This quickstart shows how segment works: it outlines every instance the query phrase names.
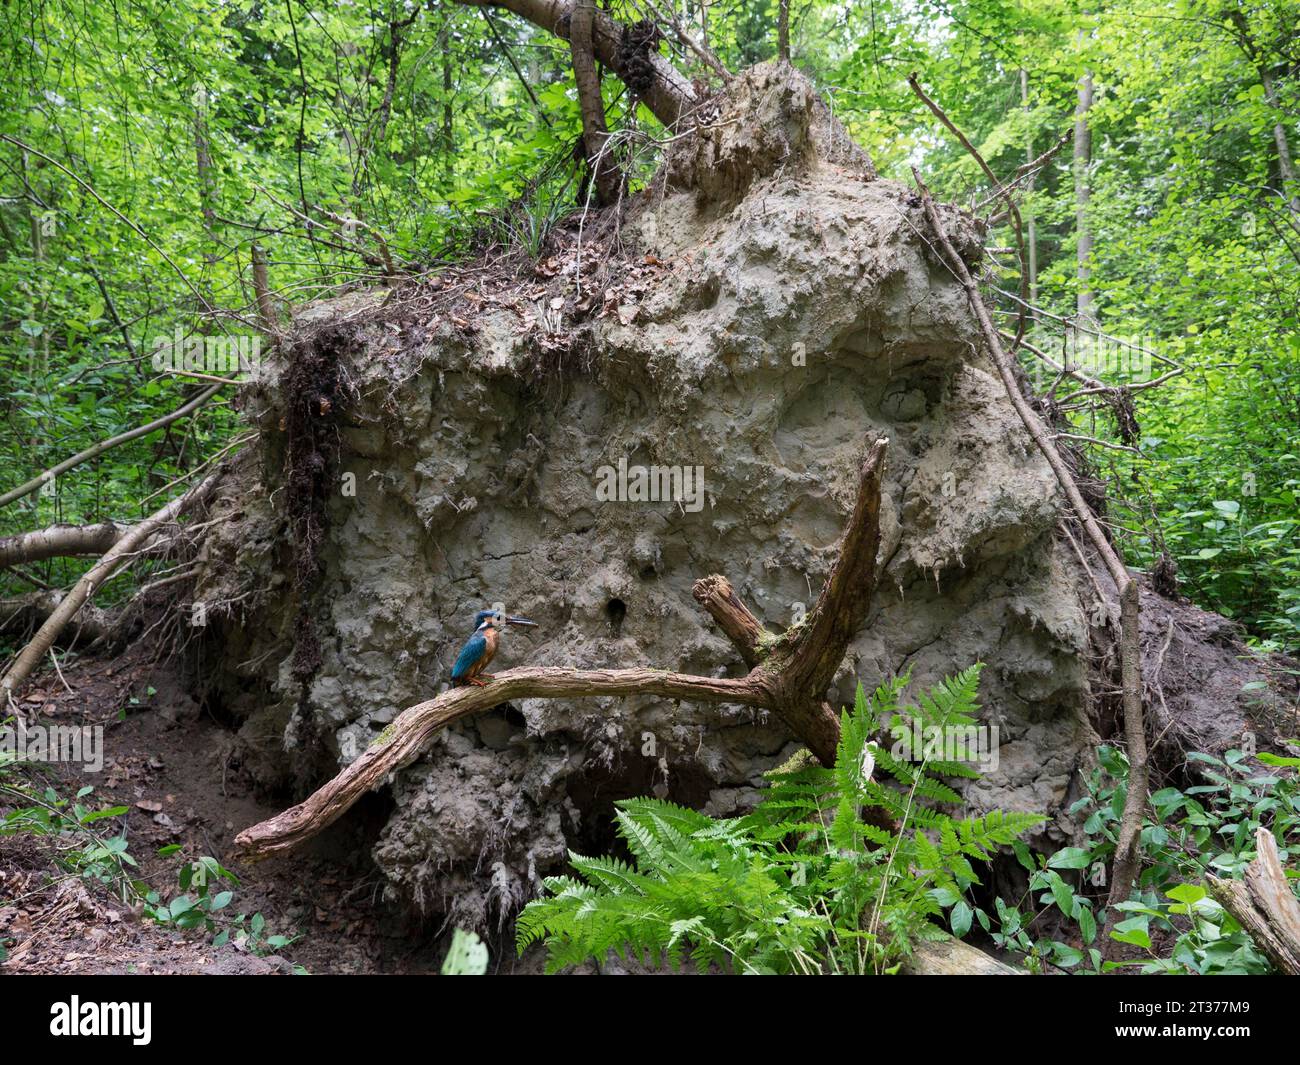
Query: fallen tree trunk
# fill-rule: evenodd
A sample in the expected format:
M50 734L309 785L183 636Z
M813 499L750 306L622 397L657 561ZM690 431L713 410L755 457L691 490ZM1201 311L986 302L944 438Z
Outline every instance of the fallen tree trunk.
M909 975L968 975L991 976L1019 976L1028 974L1001 962L980 950L957 939L947 939L917 944L913 955L901 963L900 972Z
M63 628L109 577L130 560L166 525L207 499L224 472L224 467L219 469L134 527L115 543L91 569L87 571L51 614L32 639L21 651L0 680L0 705L9 705L14 692L27 678L46 654Z
M40 628L58 609L64 598L62 590L38 590L22 596L0 599L0 633L24 636ZM60 635L63 643L73 642L85 644L103 640L112 640L116 634L117 615L112 611L86 605L65 627Z
M1286 975L1300 975L1300 903L1293 893L1281 864L1276 841L1270 829L1260 828L1256 832L1257 856L1247 868L1241 881L1211 877L1208 881L1208 891L1238 922L1264 954Z
M0 538L0 568L56 557L69 557L102 555L133 530L134 526L109 521L85 526L58 524L49 527ZM156 553L170 544L170 538L163 536L141 546L140 552Z
M887 440L873 443L860 472L854 515L824 589L806 623L773 640L765 653L762 628L722 576L710 576L696 583L695 597L731 637L751 671L741 679L706 677L652 669L588 670L530 666L501 672L485 687L454 688L402 712L363 754L299 805L241 832L234 841L248 859L258 859L293 848L334 822L363 796L417 757L435 733L457 719L523 698L560 698L644 694L676 699L754 706L776 712L824 765L833 764L839 737L839 717L825 699L825 690L849 642L864 619L874 590L881 486Z
M639 95L648 108L665 126L674 127L699 101L688 79L652 49L647 57L655 76ZM573 12L573 0L455 0L467 6L493 7L512 12L563 39L568 40ZM626 74L621 56L624 27L601 10L595 10L592 21L592 49L598 61L622 77Z

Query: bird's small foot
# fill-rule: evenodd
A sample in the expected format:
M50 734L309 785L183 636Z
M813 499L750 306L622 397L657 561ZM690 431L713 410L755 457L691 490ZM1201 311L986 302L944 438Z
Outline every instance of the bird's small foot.
M472 678L468 681L471 685L479 687L483 687L487 686L483 680L476 678Z

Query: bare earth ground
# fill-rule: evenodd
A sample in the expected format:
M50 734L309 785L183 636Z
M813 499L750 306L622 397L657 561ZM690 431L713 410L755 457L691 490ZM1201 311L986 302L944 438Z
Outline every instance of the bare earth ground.
M84 662L63 669L71 694L53 673L37 678L24 698L24 708L47 724L103 724L105 761L101 772L89 772L79 765L42 766L59 797L71 799L83 785L95 788L82 802L93 810L122 804L131 808L125 817L96 823L110 835L124 830L143 877L168 899L181 893L177 879L182 862L211 854L241 879L225 915L262 913L268 934L299 936L277 956L260 957L233 944L212 947L212 933L174 931L148 920L106 886L65 874L51 859L48 842L25 835L0 837L0 935L11 955L0 973L49 974L91 973L256 974L292 973L297 965L311 973L436 973L448 942L440 923L419 924L384 905L381 880L368 858L378 809L349 817L303 854L256 865L243 864L229 852L236 831L282 808L257 795L230 756L229 733L188 698L170 667L152 665L131 653L113 660ZM537 970L540 958L519 963L508 943L490 945L494 969L503 972ZM174 842L183 851L159 858L158 849ZM0 795L0 815L13 808L12 796Z

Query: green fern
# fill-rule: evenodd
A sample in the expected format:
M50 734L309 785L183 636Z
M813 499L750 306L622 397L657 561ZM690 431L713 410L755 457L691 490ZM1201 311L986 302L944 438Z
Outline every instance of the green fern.
M955 818L941 808L962 802L945 777L978 778L968 765L938 761L904 761L875 740L891 720L949 729L976 726L979 664L919 695L914 706L900 704L910 677L893 678L868 696L859 685L852 711L844 711L834 767L827 768L798 757L767 775L771 785L757 807L745 817L722 820L654 798L629 799L617 803L616 828L634 862L569 855L576 876L546 879L545 896L528 904L517 921L517 949L545 943L549 973L614 953L676 968L690 958L697 966L752 973L883 972L910 951L913 941L938 935L934 920L979 882L975 866L1044 820L1035 814L993 812L977 818Z

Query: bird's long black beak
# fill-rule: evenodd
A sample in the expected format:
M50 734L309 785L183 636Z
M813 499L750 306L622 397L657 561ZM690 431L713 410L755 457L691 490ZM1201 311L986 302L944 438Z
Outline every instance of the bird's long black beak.
M531 620L517 616L506 616L505 620L508 624L522 626L537 627L537 623Z

